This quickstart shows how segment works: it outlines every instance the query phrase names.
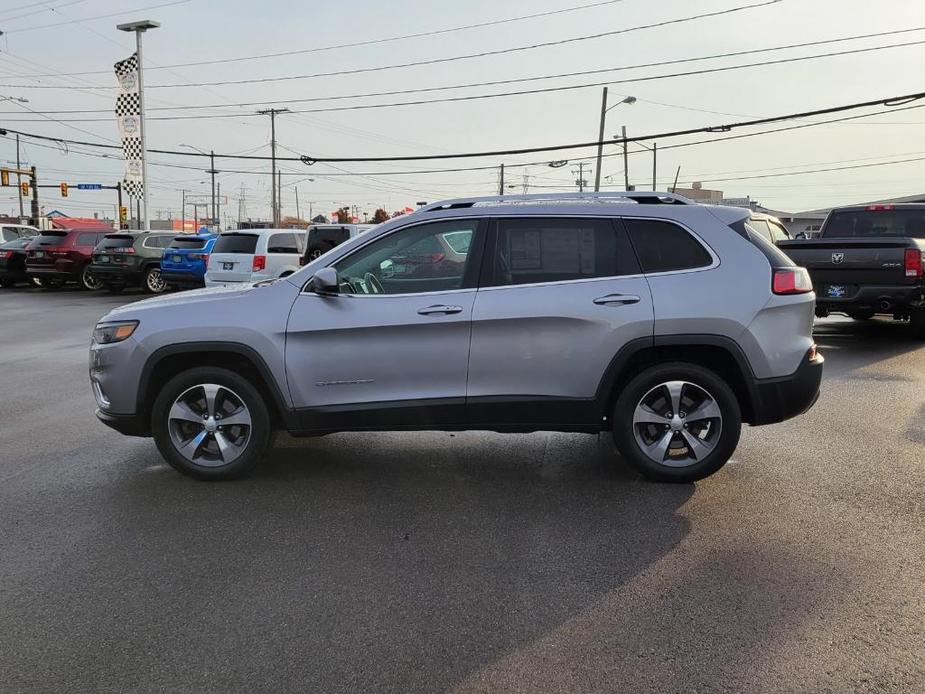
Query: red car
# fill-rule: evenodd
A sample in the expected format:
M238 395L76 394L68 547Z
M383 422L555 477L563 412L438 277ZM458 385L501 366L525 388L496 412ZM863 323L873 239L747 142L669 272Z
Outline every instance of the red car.
M27 246L26 269L28 276L40 286L50 288L57 288L69 281L77 282L83 289L92 290L100 288L100 284L88 270L94 248L108 232L100 229L77 229L45 230Z

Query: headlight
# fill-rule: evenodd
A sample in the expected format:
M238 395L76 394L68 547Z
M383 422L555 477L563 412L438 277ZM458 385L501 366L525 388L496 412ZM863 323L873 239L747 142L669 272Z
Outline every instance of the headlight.
M101 323L96 326L93 333L93 340L99 344L108 344L122 341L130 337L134 332L138 325L138 321L122 321L124 322Z

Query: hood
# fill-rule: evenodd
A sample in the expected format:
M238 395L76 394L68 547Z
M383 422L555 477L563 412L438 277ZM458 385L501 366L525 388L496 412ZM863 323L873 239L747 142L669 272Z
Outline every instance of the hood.
M146 299L121 306L114 309L106 316L104 320L119 320L131 318L133 315L151 310L161 310L176 306L187 306L191 304L202 304L202 310L208 310L209 305L219 302L232 301L251 292L272 292L278 290L288 283L277 280L252 283L246 283L240 287L216 287L184 291Z

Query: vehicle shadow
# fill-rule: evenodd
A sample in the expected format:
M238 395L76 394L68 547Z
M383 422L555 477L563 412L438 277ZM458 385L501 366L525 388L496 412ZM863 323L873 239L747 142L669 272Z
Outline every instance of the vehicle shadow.
M609 442L592 436L547 434L501 436L472 433L342 434L308 441L282 441L255 476L237 482L208 484L186 479L159 462L156 452L138 442L139 456L125 463L93 508L74 508L73 524L92 523L94 542L58 561L53 589L35 598L44 608L31 618L35 628L53 634L54 662L77 664L66 672L70 686L123 689L143 673L142 689L242 690L249 681L268 691L338 691L432 691L445 689L538 638L594 604L672 551L688 532L689 523L679 510L695 491L694 485L659 485L646 482L613 459ZM46 686L58 679L46 672Z
M860 379L880 380L876 372L857 373L875 364L925 347L925 341L913 337L908 323L883 319L860 321L839 318L816 321L813 334L818 347L826 358L825 377L835 376ZM896 380L896 375L890 375L883 380Z

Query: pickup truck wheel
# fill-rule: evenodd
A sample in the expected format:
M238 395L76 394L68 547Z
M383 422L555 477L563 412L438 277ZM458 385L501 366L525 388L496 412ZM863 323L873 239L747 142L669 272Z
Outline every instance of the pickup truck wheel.
M613 434L616 445L628 464L645 476L653 480L667 482L691 482L707 477L721 468L730 458L738 443L741 426L741 413L737 398L725 381L713 372L697 365L678 362L650 367L631 380L618 397L612 418Z
M144 287L147 292L154 294L161 294L167 290L167 282L164 280L158 267L150 267L145 271L144 278Z
M202 480L224 480L240 477L254 468L264 456L270 442L271 428L268 409L261 395L252 383L242 376L226 369L207 367L197 367L181 373L169 380L156 397L152 411L152 432L157 447L168 463L183 474Z
M912 311L910 317L910 325L913 335L917 339L925 339L925 308L917 308Z

